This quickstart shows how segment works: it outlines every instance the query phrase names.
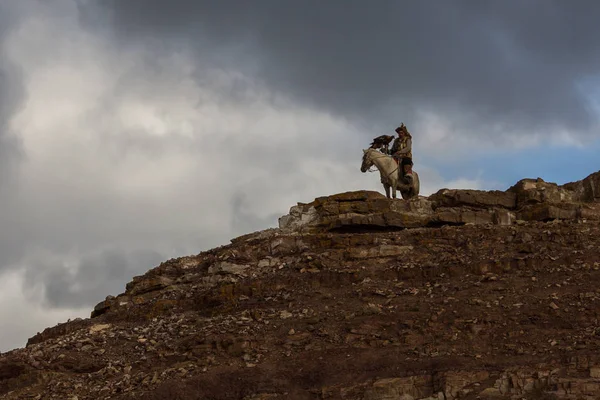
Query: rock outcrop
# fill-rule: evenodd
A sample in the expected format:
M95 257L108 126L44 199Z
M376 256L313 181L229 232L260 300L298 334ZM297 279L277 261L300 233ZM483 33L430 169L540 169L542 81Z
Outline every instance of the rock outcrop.
M595 173L581 181L560 186L553 183L547 183L540 179L524 179L505 191L459 190L443 189L428 197L421 197L407 201L390 200L378 192L367 191L351 192L318 198L310 203L301 203L291 208L289 214L279 218L279 228L311 233L329 231L372 229L398 229L447 225L483 224L508 225L530 221L569 220L585 219L600 220L600 173Z
M123 294L107 297L94 308L90 318L66 322L31 337L26 347L0 355L0 399L249 399L443 400L458 399L600 399L600 327L599 316L600 294L600 222L598 218L598 173L582 181L560 186L537 180L522 180L506 191L441 190L428 198L390 201L376 192L354 192L319 198L309 204L299 204L280 220L282 226L233 239L231 244L195 255L167 261L127 283Z

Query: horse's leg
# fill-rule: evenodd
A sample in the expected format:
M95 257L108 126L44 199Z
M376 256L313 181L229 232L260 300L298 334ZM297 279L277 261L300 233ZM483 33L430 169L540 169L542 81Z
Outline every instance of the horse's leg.
M394 199L398 198L397 197L396 181L395 183L392 179L392 186L391 184L392 192L392 198Z
M383 184L385 190L386 196L389 200L390 196L390 186L391 185L383 183L385 184Z
M397 181L396 187L398 191L399 191L402 198L402 199L406 199L405 195L406 193L406 191L404 186L401 181Z
M412 183L409 185L407 190L406 191L406 199L410 199L418 196L418 186L419 184L418 179L418 175L416 175L413 171L413 175L414 177Z

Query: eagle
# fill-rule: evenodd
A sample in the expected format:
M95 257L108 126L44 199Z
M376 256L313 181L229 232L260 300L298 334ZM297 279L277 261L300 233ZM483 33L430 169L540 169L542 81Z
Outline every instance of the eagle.
M382 135L373 139L372 143L370 144L370 148L377 149L385 149L386 154L388 149L389 144L394 138L394 136L388 135Z

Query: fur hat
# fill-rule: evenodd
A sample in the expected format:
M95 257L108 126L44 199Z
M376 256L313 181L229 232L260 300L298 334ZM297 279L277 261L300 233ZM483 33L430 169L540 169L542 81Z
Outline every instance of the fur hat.
M401 125L395 129L395 132L398 133L403 132L407 132L407 129L405 125L403 124L405 123L401 123Z

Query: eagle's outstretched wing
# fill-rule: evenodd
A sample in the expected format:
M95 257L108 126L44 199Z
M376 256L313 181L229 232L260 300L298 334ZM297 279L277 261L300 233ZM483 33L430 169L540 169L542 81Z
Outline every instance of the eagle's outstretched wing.
M390 142L394 139L394 137L389 135L382 135L373 139L372 143L371 143L370 147L375 149L383 147L388 146Z

